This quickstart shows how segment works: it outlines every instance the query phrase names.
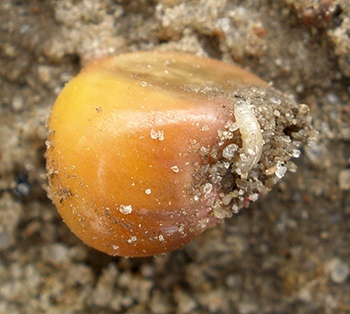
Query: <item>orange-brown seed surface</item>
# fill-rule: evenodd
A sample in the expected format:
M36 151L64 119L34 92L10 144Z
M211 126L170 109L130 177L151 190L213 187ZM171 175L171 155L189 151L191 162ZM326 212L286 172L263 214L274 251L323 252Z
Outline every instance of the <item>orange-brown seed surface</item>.
M243 149L242 134L239 129L232 128L231 136L218 138L229 124L237 123L233 108L235 98L228 96L233 89L250 86L267 86L264 82L252 74L237 67L217 61L178 53L142 52L109 57L90 62L81 73L67 84L55 102L49 123L48 149L46 154L50 196L68 227L89 246L111 255L126 256L148 256L172 251L183 246L203 231L220 220L221 216L213 213L221 206L229 204L229 197L223 198L224 188L220 188L208 179L211 175L208 167L222 158L222 150L229 145L233 149Z

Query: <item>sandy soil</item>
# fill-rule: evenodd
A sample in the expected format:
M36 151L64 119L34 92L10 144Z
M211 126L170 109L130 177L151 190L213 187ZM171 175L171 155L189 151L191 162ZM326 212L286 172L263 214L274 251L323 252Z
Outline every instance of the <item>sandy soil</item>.
M1 0L0 5L0 313L244 313L350 313L350 21L350 5L348 0L201 0L119 0L43 0ZM258 75L301 103L309 104L319 136L313 145L304 148L299 159L294 161L298 166L297 172L287 174L272 192L235 216L203 234L185 248L164 256L134 259L114 258L88 248L69 231L46 196L42 186L45 182L45 124L54 100L66 82L91 58L114 53L151 49L182 51L236 63Z

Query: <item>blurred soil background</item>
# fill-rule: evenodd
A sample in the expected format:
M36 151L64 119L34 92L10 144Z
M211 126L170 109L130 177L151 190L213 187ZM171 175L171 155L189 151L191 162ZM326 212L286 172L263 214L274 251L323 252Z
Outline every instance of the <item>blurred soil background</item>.
M0 0L0 313L68 314L73 313L230 313L234 314L277 313L350 313L350 2L346 0L120 0ZM298 166L297 172L287 174L272 192L235 216L205 233L181 250L153 258L126 259L110 257L87 247L69 231L48 199L42 185L46 183L44 158L46 131L45 124L55 99L64 85L89 59L109 54L150 49L186 52L236 63L258 75L298 101L310 106L319 135L315 143L303 149L302 154L295 162Z

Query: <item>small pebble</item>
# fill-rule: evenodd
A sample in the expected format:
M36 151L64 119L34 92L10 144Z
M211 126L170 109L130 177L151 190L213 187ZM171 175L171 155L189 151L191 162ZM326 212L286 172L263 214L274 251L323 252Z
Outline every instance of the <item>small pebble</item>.
M347 170L342 170L339 174L338 178L340 189L345 190L350 190L350 169L345 169Z
M350 272L350 268L348 264L344 263L341 259L336 257L337 258L333 258L328 264L327 267L330 277L333 282L338 284L342 283L348 279Z

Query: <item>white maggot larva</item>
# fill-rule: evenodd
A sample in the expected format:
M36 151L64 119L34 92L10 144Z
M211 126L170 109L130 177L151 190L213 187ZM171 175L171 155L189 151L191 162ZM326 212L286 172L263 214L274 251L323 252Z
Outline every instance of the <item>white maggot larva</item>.
M237 170L243 174L255 167L260 159L262 153L263 139L260 126L254 113L250 107L246 102L239 101L235 106L234 111L235 118L242 137L242 152L240 155L240 159L237 165Z

